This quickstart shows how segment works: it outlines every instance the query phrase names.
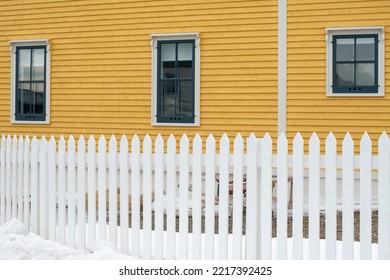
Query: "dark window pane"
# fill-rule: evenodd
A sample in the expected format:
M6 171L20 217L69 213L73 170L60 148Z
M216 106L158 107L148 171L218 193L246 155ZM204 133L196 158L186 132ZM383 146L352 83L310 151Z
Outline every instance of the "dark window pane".
M375 84L375 70L374 72L375 67L374 63L360 63L356 64L356 85L361 86L374 86Z
M179 106L177 114L181 116L193 116L194 112L193 111L193 102L194 104L193 95L193 82L191 81L182 81L178 83Z
M160 64L161 70L161 77L159 78L175 78L175 72L176 74L175 67L176 46L175 44L161 44L160 49L161 47L161 66Z
M29 49L20 49L18 52L18 58L17 56L18 66L18 81L29 81L30 79L30 70L31 66L30 64L31 60L30 58L31 50Z
M356 60L359 61L373 61L375 58L375 39L373 38L357 38L356 41Z
M33 83L32 86L32 92L34 95L34 97L33 110L35 114L43 114L44 112L44 83Z
M44 79L44 55L45 57L44 49L33 49L32 52L32 80L35 81L43 81Z
M162 116L175 116L176 98L174 81L161 81L160 84L160 111Z
M31 114L33 113L31 105L33 100L33 94L31 90L30 89L30 83L21 83L19 84L18 85L17 93L18 103L18 114Z
M178 65L179 69L178 70L178 74L180 78L187 78L192 77L193 57L193 44L191 43L179 43L178 46Z
M337 39L336 42L336 61L353 61L354 59L354 39L352 38L348 38L344 39Z
M353 86L354 84L354 64L337 64L336 67L336 80L335 82L336 86Z

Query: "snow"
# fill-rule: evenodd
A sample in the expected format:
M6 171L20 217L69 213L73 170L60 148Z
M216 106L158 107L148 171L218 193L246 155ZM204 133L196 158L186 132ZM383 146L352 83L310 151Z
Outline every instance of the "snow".
M79 250L60 244L56 242L44 239L34 233L28 232L24 224L15 218L10 221L5 223L0 226L0 260L113 260L136 259L130 256L122 254L110 243L106 242L98 241L93 248L88 248L85 250Z
M27 229L23 223L16 219L0 225L0 260L130 260L128 259L136 260L136 258L120 253L118 249L112 244L108 242L97 241L93 248L87 246L86 250L80 250L48 240L46 240L35 234L27 231ZM303 239L303 259L308 259L308 239ZM360 242L354 242L354 259L359 259L360 251ZM320 240L320 259L325 259L325 240ZM292 240L290 237L287 243L288 251L287 258L292 260ZM337 259L342 259L342 242L337 240ZM377 244L372 244L372 258L377 260L378 248ZM273 238L272 245L273 258L276 258L277 240ZM190 233L188 238L189 242L189 256L192 255L192 236ZM218 251L218 237L216 234L214 243L216 255ZM201 254L204 258L205 252L205 248L201 247ZM245 239L243 236L243 255L245 246ZM232 243L232 236L229 234L229 243ZM204 241L205 236L202 234L202 244L205 244ZM179 240L180 236L178 232L175 237ZM231 259L231 253L229 249L229 254L228 258ZM153 233L152 231L152 243L154 242ZM129 236L131 236L131 229L129 229ZM141 251L143 243L141 239ZM177 255L179 249L177 245Z

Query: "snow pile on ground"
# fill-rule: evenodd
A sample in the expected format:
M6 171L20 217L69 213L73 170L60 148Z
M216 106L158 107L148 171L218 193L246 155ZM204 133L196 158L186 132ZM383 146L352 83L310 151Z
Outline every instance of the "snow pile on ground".
M108 260L133 259L133 257L122 254L111 244L107 242L97 242L94 248L88 248L85 250L78 250L52 241L46 240L33 233L28 233L24 224L16 219L14 219L6 223L5 223L0 226L0 259L3 260L83 260L99 260L97 259Z

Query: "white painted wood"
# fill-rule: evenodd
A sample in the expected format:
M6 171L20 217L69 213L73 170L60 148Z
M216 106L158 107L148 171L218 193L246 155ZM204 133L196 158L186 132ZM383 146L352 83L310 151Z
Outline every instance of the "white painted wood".
M5 137L3 134L1 138L0 157L0 224L3 224L6 220L5 214L6 210L6 178L5 180L6 172L6 163L5 158L6 142Z
M67 177L67 203L68 217L67 222L68 236L66 244L74 248L76 244L76 186L76 169L75 160L76 162L75 153L75 141L72 135L68 140L68 147L67 160L68 164Z
M201 221L202 217L202 205L201 201L202 191L202 141L198 133L193 140L193 161L192 170L193 174L192 187L192 221L193 237L192 246L193 244L192 253L193 251L192 259L197 260L201 259L202 246L201 239L201 229L202 225Z
M219 217L218 215L219 223L219 232L218 249L219 247L218 255L218 259L228 259L229 249L228 239L229 227L229 216L231 215L229 207L229 165L230 143L229 139L226 133L224 133L220 141L220 153L219 176L219 184L218 188L219 204Z
M97 239L105 241L106 239L106 213L107 209L106 193L107 189L106 185L107 181L106 166L106 141L103 135L101 135L98 142L98 179L97 183L98 187L98 226Z
M18 140L17 153L17 218L21 221L23 221L23 170L24 166L23 161L24 149L24 145L22 136L19 136Z
M30 229L30 174L30 140L28 136L26 136L24 140L24 153L23 158L24 156L23 179L23 204L24 202L23 209L23 221L26 227Z
M39 234L39 192L38 177L39 179L38 172L38 159L39 143L35 136L33 136L31 144L31 231L36 234ZM7 213L10 218L10 209L9 208ZM9 137L7 140L7 148L9 147L8 142ZM7 209L10 205L6 205ZM6 216L6 220L8 217Z
M180 171L179 184L179 217L180 215L179 224L179 238L180 250L179 259L184 260L188 259L188 213L189 205L188 201L189 197L189 141L185 133L180 140L179 173Z
M117 199L117 142L114 135L110 138L109 145L109 151L108 160L109 162L108 167L109 171L108 175L109 199L109 241L117 247L117 225L118 227L117 216L118 212L117 207L118 202Z
M9 134L6 141L5 157L6 169L6 200L6 213L5 211L6 221L7 221L11 220L12 216L12 175L11 177L12 171L12 142L11 137ZM34 190L38 190L38 184L36 184ZM37 152L35 153L38 153L38 147L36 148ZM36 176L37 180L38 176ZM37 222L37 218L36 221L34 222ZM36 161L38 160L37 158Z
M47 197L48 191L47 179L48 174L47 169L47 143L46 139L43 135L39 144L39 218L39 231L40 235L44 238L48 238L48 195Z
M326 249L326 259L335 260L337 255L336 245L337 229L337 214L336 210L337 188L337 180L336 176L337 168L336 160L337 154L337 143L336 139L333 134L334 133L329 133L326 139L326 145L325 147L326 151L325 160L325 185L326 207Z
M372 142L366 131L363 136L360 142L360 259L365 260L371 259L372 227L372 207L371 203L372 199L372 166L371 162L372 156Z
M77 247L80 249L84 249L86 245L85 219L86 209L86 190L87 192L86 185L86 145L84 137L81 135L78 141L77 154Z
M123 254L127 254L129 251L129 229L128 231L129 225L129 162L128 141L125 135L122 136L120 143L120 159L119 157L120 165L120 181L119 179L120 185L120 248Z
M57 219L57 203L56 199L57 189L57 174L56 151L56 142L53 135L51 137L47 147L48 163L48 172L49 176L48 177L48 238L53 241L57 240L56 239Z
M143 259L151 259L152 249L152 215L151 211L152 195L152 142L149 136L150 135L146 135L143 141L143 255Z
M65 244L66 236L66 209L65 200L66 178L65 155L66 151L65 140L63 136L61 135L59 140L58 147L58 192L57 196L58 202L58 227L59 225L58 232L57 241L60 243ZM31 172L31 179L33 175ZM32 189L32 184L31 187Z
M17 200L18 202L17 195L17 167L18 169L17 162L17 145L18 145L16 136L13 136L12 139L11 160L11 199L12 203L11 207L12 209L11 214L12 218L16 218L17 216Z
M139 259L140 255L140 209L140 193L141 189L140 168L140 141L137 135L132 138L131 147L131 200L131 212L132 222L131 226L132 230L132 255Z
M96 190L97 186L96 179L97 174L96 173L97 169L96 168L96 142L93 136L91 135L88 140L88 151L87 156L88 168L87 172L88 190L88 235L87 243L88 241L88 246L92 247L95 245L96 233L96 211L97 207L96 200Z
M237 260L242 259L242 239L243 217L243 162L244 142L242 137L239 133L235 138L234 145L234 149L233 186L233 238L233 244L232 257Z
M259 221L257 208L260 201L258 201L258 190L257 179L258 155L257 151L258 147L258 141L253 132L247 140L247 157L248 161L247 166L247 187L246 224L246 255L245 259L254 260L258 258L258 226Z
M390 216L390 202L389 204L390 196L390 141L388 136L384 131L379 139L378 154L378 259L383 260L390 260L390 222L389 224Z
M319 245L320 221L319 217L320 197L320 141L316 133L313 133L309 141L309 259L319 259Z
M294 260L303 260L303 226L304 192L304 141L301 134L297 133L293 141L293 189L291 190L293 193L293 228L292 232L293 238L293 251L292 256Z
M216 187L215 183L215 164L216 160L215 149L215 141L214 137L210 134L206 141L206 170L205 193L205 259L209 260L214 259L214 242L215 220L215 191Z
M287 219L288 197L288 142L286 137L284 133L281 133L278 138L277 145L277 207L277 259L282 260L287 260Z
M261 183L260 187L261 201L260 221L261 225L261 259L268 260L272 259L272 140L269 134L266 133L261 142Z
M170 136L167 143L167 196L166 194L167 202L166 210L167 212L167 242L166 246L167 250L167 259L171 260L175 259L176 243L175 245L176 225L176 164L176 141L172 134Z
M157 259L163 259L163 249L164 241L163 237L164 227L164 205L163 207L164 199L164 184L161 182L165 182L164 169L164 141L160 134L158 135L155 141L155 179L154 183L155 193L154 209L155 221L155 235L154 258Z
M342 217L343 221L342 230L342 238L343 242L342 251L342 255L343 259L353 259L354 253L354 187L354 144L352 138L348 132L343 140L342 147L342 192L343 208Z

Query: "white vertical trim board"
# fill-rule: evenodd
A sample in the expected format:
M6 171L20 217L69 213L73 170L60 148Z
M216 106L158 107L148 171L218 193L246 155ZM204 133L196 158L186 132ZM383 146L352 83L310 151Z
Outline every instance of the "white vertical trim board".
M287 31L287 0L278 0L278 136L282 133L286 133L286 125L287 109L286 105L287 95Z

